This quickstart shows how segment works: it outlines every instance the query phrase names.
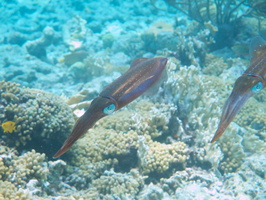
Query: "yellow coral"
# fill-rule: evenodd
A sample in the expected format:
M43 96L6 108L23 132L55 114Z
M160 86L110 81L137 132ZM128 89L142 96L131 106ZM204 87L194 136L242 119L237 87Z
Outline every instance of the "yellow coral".
M16 129L16 125L15 127L16 123L12 121L8 121L6 122L1 125L4 131L4 133L11 133L15 131Z
M171 166L171 164L175 164L179 163L181 167L185 166L188 154L188 150L185 143L178 141L171 144L165 144L150 140L149 139L142 136L139 136L139 146L138 150L139 166L141 169L143 173L147 174L153 172L163 173L164 172L168 170Z

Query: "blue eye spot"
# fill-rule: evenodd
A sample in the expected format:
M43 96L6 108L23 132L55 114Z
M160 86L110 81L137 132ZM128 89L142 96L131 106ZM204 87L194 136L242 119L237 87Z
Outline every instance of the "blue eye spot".
M116 107L115 104L109 104L111 105L107 106L103 109L103 113L107 115L111 114L115 111Z
M251 91L255 93L256 93L260 92L263 88L263 83L261 82L259 82L251 88Z

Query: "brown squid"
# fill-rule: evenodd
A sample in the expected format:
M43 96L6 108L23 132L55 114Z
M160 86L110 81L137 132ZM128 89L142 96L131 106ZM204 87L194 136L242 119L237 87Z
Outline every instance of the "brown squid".
M128 104L137 98L153 86L156 85L162 76L163 72L165 71L165 67L167 63L167 58L161 57L155 58L140 58L133 61L129 70L124 74L107 86L92 102L90 106L86 112L77 121L70 135L59 150L54 156L55 159L60 156L66 152L78 139L86 133L88 129L92 128L97 121L102 118L110 114Z
M224 132L228 126L232 121L236 115L240 110L248 99L252 96L261 91L266 85L266 42L259 36L256 37L251 40L250 51L251 60L249 68L236 80L233 90L226 102L224 106L222 114L218 128L211 142L216 141Z

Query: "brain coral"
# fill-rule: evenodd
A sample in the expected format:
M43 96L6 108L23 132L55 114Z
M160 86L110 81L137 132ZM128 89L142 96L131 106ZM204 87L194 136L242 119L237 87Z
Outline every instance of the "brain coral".
M11 121L15 122L16 128L12 133L5 133L1 127L0 131L2 138L7 144L13 146L15 145L19 147L30 144L35 146L34 142L30 143L28 141L36 140L40 140L44 143L49 141L49 139L56 139L54 141L68 133L72 128L74 121L73 115L71 110L65 103L63 99L55 95L39 90L34 89L22 88L16 83L0 81L0 123L2 124L7 121Z

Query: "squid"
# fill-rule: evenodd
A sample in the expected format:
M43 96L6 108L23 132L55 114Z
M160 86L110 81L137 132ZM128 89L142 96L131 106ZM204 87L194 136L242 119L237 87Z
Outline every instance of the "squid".
M137 98L145 92L154 86L158 85L165 72L168 59L164 57L157 57L155 58L139 58L134 60L131 64L129 70L103 89L99 96L94 99L91 104L87 111L77 120L75 124L71 134L66 140L63 145L53 157L56 158L60 156L70 149L70 147L90 129L100 119L120 109L131 102Z
M251 40L250 49L250 54L251 60L249 68L237 79L235 83L232 91L223 108L222 114L218 128L211 142L215 142L224 132L229 125L233 120L236 115L244 105L249 98L254 95L258 93L265 88L266 84L266 42L259 36L257 36Z

